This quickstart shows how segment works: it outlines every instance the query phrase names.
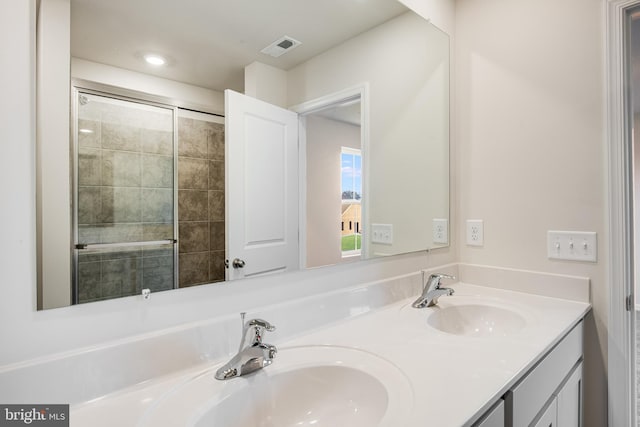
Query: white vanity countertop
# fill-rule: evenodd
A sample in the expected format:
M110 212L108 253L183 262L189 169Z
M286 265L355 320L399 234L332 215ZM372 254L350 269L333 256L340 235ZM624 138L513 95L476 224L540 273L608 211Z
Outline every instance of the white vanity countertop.
M450 286L455 289L455 295L441 297L437 308L412 309L414 297L397 302L366 314L333 324L284 342L273 342L266 336L265 341L276 345L282 355L289 347L303 346L335 346L355 348L374 354L398 368L409 381L413 395L406 418L396 425L407 427L433 425L440 427L468 425L479 417L569 331L591 308L587 303L501 290L487 287L458 283ZM72 406L70 420L73 427L136 426L144 418L144 414L172 390L206 371L214 387L225 387L224 383L246 381L244 377L222 382L213 379L214 368L228 360L221 360L216 363L203 364L132 387L90 402ZM527 321L520 331L503 336L470 337L444 333L428 325L427 318L435 312L457 304L472 304L475 297L481 297L485 303L508 308L522 316ZM167 427L175 427L175 423L167 420ZM279 362L276 356L272 366Z

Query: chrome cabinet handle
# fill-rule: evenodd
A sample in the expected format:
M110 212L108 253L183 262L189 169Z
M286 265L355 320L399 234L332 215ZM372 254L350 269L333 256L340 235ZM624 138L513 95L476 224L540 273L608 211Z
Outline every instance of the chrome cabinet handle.
M242 268L245 266L245 261L238 258L235 258L232 262L232 264L233 268L237 269Z

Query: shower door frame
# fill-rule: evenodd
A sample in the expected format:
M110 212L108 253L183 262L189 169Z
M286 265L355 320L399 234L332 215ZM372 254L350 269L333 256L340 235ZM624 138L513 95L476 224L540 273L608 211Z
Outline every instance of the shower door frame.
M173 244L173 289L177 289L179 285L179 261L178 240L179 236L178 217L178 111L180 107L175 103L164 98L121 88L79 79L71 79L71 129L72 153L71 158L72 202L71 215L72 221L71 228L72 254L71 258L72 268L71 305L79 304L78 267L78 260L79 250L87 248L78 244L78 156L79 152L78 121L78 95L82 93L110 98L123 101L171 110L173 125L173 136L172 140L173 156L173 238L169 240L144 242L104 244L98 244L102 247L121 247L166 245Z

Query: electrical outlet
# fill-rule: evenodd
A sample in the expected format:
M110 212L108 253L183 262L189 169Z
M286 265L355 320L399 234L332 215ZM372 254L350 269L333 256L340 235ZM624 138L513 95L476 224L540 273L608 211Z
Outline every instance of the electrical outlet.
M437 218L432 220L433 228L433 243L444 244L448 244L448 219L441 219Z
M474 246L483 246L483 242L484 238L483 233L483 220L466 220L466 241L467 245Z

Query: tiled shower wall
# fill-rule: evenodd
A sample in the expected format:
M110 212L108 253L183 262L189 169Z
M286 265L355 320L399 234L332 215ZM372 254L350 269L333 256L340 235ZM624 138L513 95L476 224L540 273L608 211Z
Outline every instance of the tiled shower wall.
M203 120L181 117L178 121L178 202L179 238L179 286L184 287L207 283L225 281L225 206L224 161L224 125Z
M78 138L78 231L80 243L112 243L169 240L174 238L174 173L173 118L171 111L106 99L92 95L84 95L84 103L79 104ZM224 181L224 125L181 116L178 120L178 162L179 286L184 287L225 280ZM159 246L78 250L78 302L82 303L138 294L146 287L153 292L174 288L174 245Z
M83 95L78 110L78 242L88 244L164 240L173 240L173 167L173 119L170 110L141 107L131 104L90 95ZM137 294L145 287L155 291L172 289L174 280L173 270L174 258L172 245L148 247L116 248L78 251L78 302L87 302Z

